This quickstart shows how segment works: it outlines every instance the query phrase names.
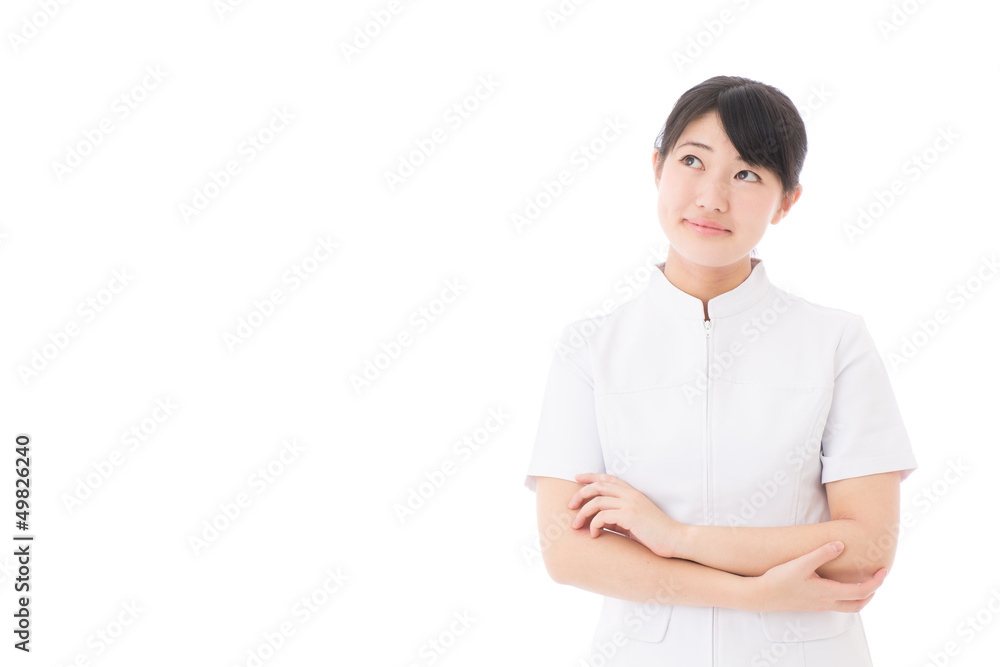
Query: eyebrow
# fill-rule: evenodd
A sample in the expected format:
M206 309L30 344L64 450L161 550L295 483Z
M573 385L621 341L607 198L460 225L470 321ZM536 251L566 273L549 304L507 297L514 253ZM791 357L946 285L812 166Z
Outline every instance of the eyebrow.
M714 150L709 146L703 143L696 141L691 140L678 144L676 148L679 148L686 145L692 145L696 147L701 148L710 152L714 152ZM745 164L749 164L740 155L736 155L736 159Z

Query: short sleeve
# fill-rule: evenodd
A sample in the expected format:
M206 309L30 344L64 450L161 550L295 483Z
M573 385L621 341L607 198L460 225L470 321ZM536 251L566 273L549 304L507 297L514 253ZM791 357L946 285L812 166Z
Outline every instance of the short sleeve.
M586 472L606 472L597 423L593 375L589 347L585 338L571 324L563 328L550 365L534 444L524 484L531 492L536 490L535 476L546 476L575 481L574 475Z
M834 386L831 405L821 443L822 483L899 470L902 482L917 468L917 462L894 395L886 368L861 316L854 315L844 332L836 353Z

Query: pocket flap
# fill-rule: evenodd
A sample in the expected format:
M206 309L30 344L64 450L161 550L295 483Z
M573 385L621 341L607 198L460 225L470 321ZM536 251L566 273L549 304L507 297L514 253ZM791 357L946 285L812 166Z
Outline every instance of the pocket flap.
M653 603L641 603L605 596L602 604L597 631L597 635L610 640L616 632L621 632L625 637L650 642L659 642L664 638L673 606Z
M760 614L765 635L770 642L797 642L828 638L841 634L859 622L858 614L833 611L822 611L820 612L764 612Z

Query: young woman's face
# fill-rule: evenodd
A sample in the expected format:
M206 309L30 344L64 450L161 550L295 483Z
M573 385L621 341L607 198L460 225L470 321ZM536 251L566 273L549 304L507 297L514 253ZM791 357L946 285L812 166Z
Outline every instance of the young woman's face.
M783 209L781 182L776 173L766 169L749 167L739 159L738 153L726 135L716 112L711 112L688 124L657 174L655 168L657 155L654 151L654 174L658 191L658 217L672 249L692 263L712 267L726 267L746 258L763 236L769 224L776 224L798 197L798 190ZM719 227L722 231L706 229L698 224Z

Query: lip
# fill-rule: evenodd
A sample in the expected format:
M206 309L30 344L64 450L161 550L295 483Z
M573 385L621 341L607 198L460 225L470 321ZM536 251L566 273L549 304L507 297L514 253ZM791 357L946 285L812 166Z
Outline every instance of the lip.
M684 223L691 229L700 235L711 236L715 236L729 233L729 231L723 228L713 221L703 218L696 218L692 219L684 219Z

